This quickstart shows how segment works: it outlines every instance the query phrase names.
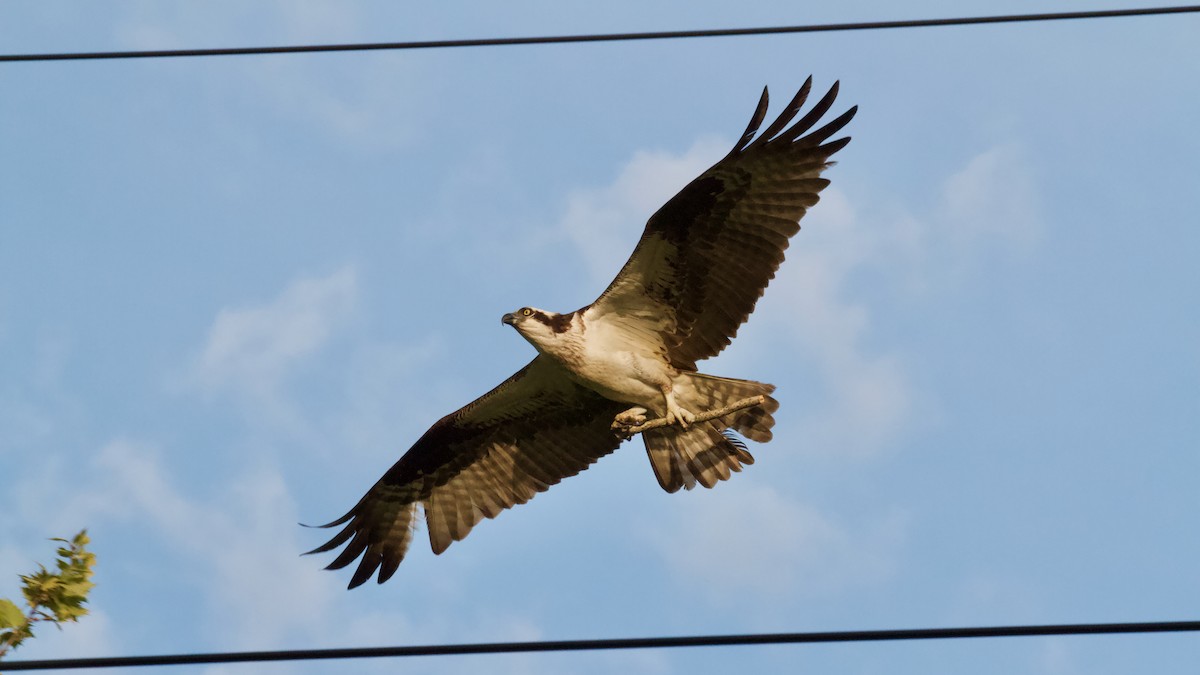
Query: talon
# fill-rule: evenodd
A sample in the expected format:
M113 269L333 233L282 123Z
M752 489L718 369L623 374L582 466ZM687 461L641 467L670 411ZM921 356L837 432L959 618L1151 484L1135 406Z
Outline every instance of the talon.
M675 405L669 407L665 416L668 424L678 424L685 429L695 420L695 415L688 411Z
M647 421L646 412L645 408L635 407L618 414L615 418L614 422L620 425L630 427L635 426L639 426Z

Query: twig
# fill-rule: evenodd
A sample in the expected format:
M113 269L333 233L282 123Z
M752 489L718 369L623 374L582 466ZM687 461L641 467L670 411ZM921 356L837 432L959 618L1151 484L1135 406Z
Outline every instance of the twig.
M737 411L758 405L762 405L765 401L765 397L761 395L751 397L739 400L727 406L717 409L696 414L692 423L699 423L722 417ZM657 418L638 425L628 425L615 420L611 425L612 431L625 440L637 434L646 431L667 426L676 422L668 422L666 418Z

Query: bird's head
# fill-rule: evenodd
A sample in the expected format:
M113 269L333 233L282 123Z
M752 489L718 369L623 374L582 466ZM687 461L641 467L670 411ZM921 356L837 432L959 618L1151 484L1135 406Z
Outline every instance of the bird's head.
M559 335L570 329L572 318L574 313L565 315L529 307L523 307L515 312L504 314L501 322L512 326L524 337L536 346L547 343L553 340Z

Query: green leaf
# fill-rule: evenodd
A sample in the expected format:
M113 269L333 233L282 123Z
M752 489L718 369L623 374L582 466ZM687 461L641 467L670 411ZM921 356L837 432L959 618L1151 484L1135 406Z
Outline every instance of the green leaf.
M61 588L61 592L64 597L71 598L84 599L89 591L94 587L94 583L86 580L67 580Z
M15 628L21 626L26 623L26 618L24 612L16 605L11 600L0 598L0 628Z
M57 549L57 558L54 572L40 564L37 571L28 575L19 575L22 583L22 592L28 604L28 615L10 600L0 598L0 657L33 635L33 627L36 622L50 622L61 627L62 623L75 621L89 612L83 605L87 602L87 595L94 587L92 580L96 556L85 548L89 541L84 530L70 540L53 539L65 545Z
M33 636L26 626L26 630L16 630L4 632L0 632L0 657L8 650L17 648L26 639Z

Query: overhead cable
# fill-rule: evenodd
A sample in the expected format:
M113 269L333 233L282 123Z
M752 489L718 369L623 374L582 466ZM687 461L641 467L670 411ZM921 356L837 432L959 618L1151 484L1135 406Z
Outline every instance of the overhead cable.
M0 55L0 62L23 62L188 57L403 50L609 42L717 37L749 36L907 28L916 28L1038 22L1196 13L1200 11L1200 5L1002 15L950 18L880 21L761 27L528 37L460 39L396 42L187 49L12 54Z
M1162 622L1036 625L784 633L519 642L352 648L184 654L15 661L0 662L0 667L6 672L61 669L211 664L394 657L468 655L693 647L725 647L734 646L946 639L1045 636L1134 634L1200 631L1200 621L1168 621Z

